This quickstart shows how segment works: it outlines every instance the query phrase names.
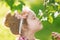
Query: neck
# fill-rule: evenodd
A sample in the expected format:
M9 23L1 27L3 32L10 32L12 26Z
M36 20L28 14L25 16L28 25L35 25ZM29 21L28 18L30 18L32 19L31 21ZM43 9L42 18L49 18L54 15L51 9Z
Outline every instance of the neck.
M30 30L28 31L26 31L21 34L21 36L26 38L30 40L36 39L34 37L34 32Z

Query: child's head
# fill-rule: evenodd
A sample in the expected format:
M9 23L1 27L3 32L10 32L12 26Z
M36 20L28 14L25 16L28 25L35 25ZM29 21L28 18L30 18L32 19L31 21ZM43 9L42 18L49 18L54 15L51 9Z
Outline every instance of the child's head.
M37 18L35 14L31 9L28 13L27 22L29 30L36 32L42 29L42 24L38 18Z
M22 35L24 32L28 31L28 30L32 32L36 32L42 29L42 25L41 22L39 20L36 16L33 11L26 12L28 14L28 16L26 16L26 17L24 16L25 17L23 21L23 26L22 26L22 29L21 29ZM19 34L19 24L20 24L20 21L21 19L18 19L19 16L16 17L15 15L19 15L19 14L15 14L12 16L9 12L6 17L6 16L5 25L10 28L11 31L13 34ZM23 13L26 13L23 11ZM25 14L24 14L25 15Z
M37 31L41 29L42 29L42 25L37 18L33 16L32 17L31 19L29 16L31 16L30 14L28 17L29 18L25 19L24 20L22 28L22 32L24 32L28 30ZM19 25L20 19L18 19L13 15L12 17L11 14L9 14L6 16L5 25L10 28L11 32L14 34L19 34Z

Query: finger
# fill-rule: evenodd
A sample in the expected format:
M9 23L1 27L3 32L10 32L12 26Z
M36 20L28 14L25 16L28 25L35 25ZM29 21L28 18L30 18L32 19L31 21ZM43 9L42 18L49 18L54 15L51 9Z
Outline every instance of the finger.
M60 38L60 34L58 34L58 38Z
M52 32L52 36L55 36L57 34L54 32Z

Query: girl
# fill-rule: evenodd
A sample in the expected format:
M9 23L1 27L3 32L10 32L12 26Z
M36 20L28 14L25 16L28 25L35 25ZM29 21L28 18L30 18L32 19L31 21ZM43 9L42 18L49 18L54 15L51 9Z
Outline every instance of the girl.
M12 33L16 35L16 34L19 35L20 35L18 40L35 40L34 34L38 31L42 29L42 24L36 16L34 12L30 9L28 8L24 8L21 15L17 12L15 12L15 13L12 17L11 14L8 14L6 17L5 25L9 27L11 29ZM23 22L22 25L23 23L21 30L21 34L19 34L19 24L22 17L23 18Z

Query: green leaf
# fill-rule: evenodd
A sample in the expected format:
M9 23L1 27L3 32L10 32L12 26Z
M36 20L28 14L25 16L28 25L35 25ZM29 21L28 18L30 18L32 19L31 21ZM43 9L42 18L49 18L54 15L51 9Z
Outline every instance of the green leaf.
M55 2L60 2L60 0L55 0Z
M60 10L60 5L58 5L58 10Z
M50 3L55 3L55 0L49 0Z
M5 0L5 1L10 7L12 10L13 5L15 1L16 0Z

